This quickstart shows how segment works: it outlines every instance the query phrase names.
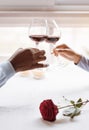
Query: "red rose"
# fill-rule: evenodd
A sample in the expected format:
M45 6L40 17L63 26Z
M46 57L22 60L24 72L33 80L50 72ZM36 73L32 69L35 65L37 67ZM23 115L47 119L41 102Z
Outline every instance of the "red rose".
M42 116L44 120L51 121L51 122L56 120L56 116L58 113L58 109L56 105L55 105L51 99L47 99L49 100L45 100L41 103L39 108Z

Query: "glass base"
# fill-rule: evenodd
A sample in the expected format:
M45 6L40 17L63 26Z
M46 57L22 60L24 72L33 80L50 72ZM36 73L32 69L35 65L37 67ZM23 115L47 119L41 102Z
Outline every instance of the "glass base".
M32 70L32 74L33 78L38 79L43 79L45 76L45 72L43 68L40 68Z

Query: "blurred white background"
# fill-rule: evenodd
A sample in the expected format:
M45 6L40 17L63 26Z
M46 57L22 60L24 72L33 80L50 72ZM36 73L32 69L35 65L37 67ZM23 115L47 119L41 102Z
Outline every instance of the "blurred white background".
M11 54L16 50L19 48L24 47L22 48L29 47L35 47L35 45L34 41L33 41L29 38L28 31L28 27L20 27L16 26L18 27L0 27L0 55L3 56ZM84 55L89 57L89 27L62 27L60 28L61 30L61 39L55 44L57 45L63 43L65 43L75 50ZM49 49L48 45L47 43L43 44L43 43L40 43L40 45L42 44L43 48Z

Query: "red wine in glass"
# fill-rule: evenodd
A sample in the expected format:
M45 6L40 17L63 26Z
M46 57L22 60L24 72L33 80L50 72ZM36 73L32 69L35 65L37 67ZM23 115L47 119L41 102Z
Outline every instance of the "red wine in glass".
M46 38L46 42L55 44L60 38L61 37L55 36L47 36Z
M37 42L41 42L45 40L46 36L42 35L32 35L28 37Z
M40 44L38 43L41 42L45 40L46 38L46 36L44 35L31 35L28 37L32 39L32 40L36 42L36 44Z

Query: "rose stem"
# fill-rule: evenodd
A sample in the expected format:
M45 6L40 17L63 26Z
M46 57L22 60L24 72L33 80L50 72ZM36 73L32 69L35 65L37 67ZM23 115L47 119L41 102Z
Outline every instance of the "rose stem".
M61 109L74 106L74 105L66 105L68 106L58 107L58 109ZM75 105L77 105L81 103L84 105L85 104L89 102L89 100L85 100L87 101L76 103Z

